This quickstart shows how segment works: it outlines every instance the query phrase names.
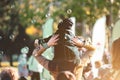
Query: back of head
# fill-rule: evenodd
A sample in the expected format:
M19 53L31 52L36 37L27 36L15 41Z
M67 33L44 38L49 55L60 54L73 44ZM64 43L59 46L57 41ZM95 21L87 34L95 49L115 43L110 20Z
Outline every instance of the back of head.
M5 68L1 71L0 76L0 80L18 80L18 77L17 72L14 68L10 67L11 68Z
M28 80L24 77L20 77L19 80Z
M57 77L57 80L76 80L75 76L72 72L68 71L63 71L59 73Z
M112 63L112 67L117 70L118 69L120 69L120 61L119 63L120 59L120 38L116 39L112 44L111 55L112 61L111 59Z
M62 20L58 25L58 29L62 30L61 29L67 30L65 29L70 29L72 27L73 23L71 20L72 19L66 18Z

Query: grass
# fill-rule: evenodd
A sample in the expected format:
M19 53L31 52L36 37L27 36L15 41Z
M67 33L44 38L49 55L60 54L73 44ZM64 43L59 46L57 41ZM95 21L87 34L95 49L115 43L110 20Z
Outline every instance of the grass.
M10 66L9 62L5 61L7 62L1 62L1 66L4 67L9 67ZM17 67L18 66L18 62L13 62L13 66Z

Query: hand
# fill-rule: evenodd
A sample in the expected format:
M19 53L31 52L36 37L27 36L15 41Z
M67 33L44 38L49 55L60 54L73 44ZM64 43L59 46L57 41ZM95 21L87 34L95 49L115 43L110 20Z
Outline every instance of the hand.
M78 47L80 48L83 47L90 50L95 50L95 48L91 43L91 41L89 37L86 41L84 38L80 37L74 37L72 40L73 44Z
M35 49L33 52L33 56L37 57L36 58L40 56L47 48L44 47L40 44L39 46L38 41L40 40L36 39L34 43L34 44L38 46L35 48L37 48L39 49ZM52 46L57 45L57 41L59 40L58 37L60 35L53 35L49 40L47 43L47 47L48 47Z
M47 44L49 47L52 46L57 45L57 41L59 40L58 36L60 35L53 35L50 39Z
M38 41L40 40L36 39L35 38L34 45L36 47L40 46L39 45Z
M82 38L74 37L73 39L72 37L72 42L75 46L80 47L82 47L84 44L84 39Z

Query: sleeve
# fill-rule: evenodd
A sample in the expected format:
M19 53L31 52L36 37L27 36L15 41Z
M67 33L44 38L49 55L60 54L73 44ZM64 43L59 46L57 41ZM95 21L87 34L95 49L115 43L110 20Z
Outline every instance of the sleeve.
M42 45L43 44L48 42L52 36L47 37L49 38L39 39L38 43Z
M45 57L41 55L42 56L36 57L36 58L39 63L45 68L48 70L49 70L48 63L49 65L50 60L46 59Z

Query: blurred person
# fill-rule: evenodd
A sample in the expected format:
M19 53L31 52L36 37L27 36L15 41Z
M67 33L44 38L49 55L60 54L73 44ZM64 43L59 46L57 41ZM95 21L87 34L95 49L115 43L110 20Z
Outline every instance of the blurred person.
M59 73L56 80L76 80L76 78L74 74L69 71L63 71Z
M19 77L22 78L23 78L23 77L27 79L28 75L28 71L27 62L27 54L29 50L30 49L26 46L21 49L21 53L18 59L18 69Z
M39 65L39 63L32 54L30 58L29 57L27 64L28 62L28 68L31 79L32 80L41 80L40 73L42 73L43 67L40 63ZM35 48L33 52L36 50L37 51L39 49ZM37 44L34 44L35 47L37 47Z
M24 77L20 77L19 80L28 80Z
M38 49L39 49L38 51L34 51L33 54L35 57L39 62L41 64L47 69L49 70L56 80L56 76L57 76L59 72L64 71L69 71L71 72L76 76L77 80L80 80L82 76L82 73L84 65L84 61L88 62L87 61L85 57L89 58L92 54L90 54L92 50L93 52L95 49L89 42L84 40L85 39L79 39L81 38L77 37L73 34L72 34L71 30L72 22L71 23L70 19L64 19L63 21L58 24L58 29L55 33L55 34L47 38L42 40L38 40L38 39L34 41L38 44L37 50ZM54 46L54 56L53 60L47 60L45 57L41 56L40 55L48 48L52 46ZM78 48L82 48L82 47L87 50L85 50L86 55L84 55L84 58L82 57L82 60L81 59L81 53ZM83 62L82 63L81 65L81 61Z
M103 62L97 61L95 62L95 66L97 70L97 75L94 79L94 80L98 79L99 80L113 80L112 75L113 73L111 71L112 69L111 64L103 64Z
M101 66L98 70L98 76L100 80L104 80L102 79L107 80L113 80L112 75L113 73L111 71L112 69L110 64L105 64Z
M80 75L82 79L85 78L86 80L89 79L87 80L91 79L92 80L93 78L93 74L91 70L91 66L89 65L91 62L91 58L94 52L95 48L91 43L91 39L89 38L88 37L85 41L85 39L78 36L72 39L75 44L79 50L80 54L79 57L80 55L80 61L81 59L80 64L80 66L79 65L78 68L79 69L81 69L80 72L81 73L78 72L79 70L76 71L75 69L76 74L77 73L79 73L79 74L76 75L77 78L78 76L78 80ZM87 66L89 66L88 73L87 71L85 75L84 70ZM85 42L83 43L82 45L81 40ZM77 68L77 66L75 67ZM80 67L81 66L81 68L79 68ZM87 73L87 77L86 75Z
M103 15L102 17L97 20L93 27L92 38L92 42L93 44L96 48L95 52L91 59L92 65L92 69L94 77L97 77L97 69L95 67L95 61L101 61L105 63L109 63L110 56L109 58L110 54L109 49L109 47L111 43L110 40L110 36L111 38L110 33L111 21L111 17L108 13L107 15Z
M120 59L120 38L116 39L115 41L113 41L111 49L111 61L113 72L114 73L113 76L113 80L120 80L120 61L119 63Z
M86 67L85 65L83 72L83 76L84 80L93 80L93 74L91 68L92 70L92 66L90 61L87 65Z
M0 80L18 80L19 76L17 70L15 68L11 67L4 67L1 71L0 76Z

